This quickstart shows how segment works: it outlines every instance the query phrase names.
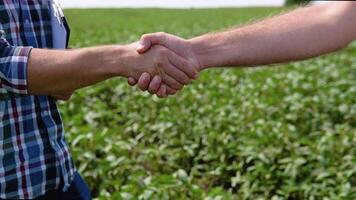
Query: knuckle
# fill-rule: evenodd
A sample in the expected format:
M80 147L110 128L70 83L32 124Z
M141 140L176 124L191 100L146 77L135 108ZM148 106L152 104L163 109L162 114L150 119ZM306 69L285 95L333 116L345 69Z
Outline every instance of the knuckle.
M141 37L142 40L147 39L149 36L149 34L143 34Z
M190 68L189 69L193 70L191 71L196 71L196 67L193 63L186 61L186 66Z
M191 65L187 62L188 61L183 60L182 59L181 64L183 67L187 67Z
M188 77L184 76L180 77L181 82L184 84L188 84L190 79Z
M174 84L175 88L175 89L180 90L184 87L182 86L184 85L177 83Z
M186 78L185 84L188 85L186 84L191 84L192 81L190 80L192 79Z

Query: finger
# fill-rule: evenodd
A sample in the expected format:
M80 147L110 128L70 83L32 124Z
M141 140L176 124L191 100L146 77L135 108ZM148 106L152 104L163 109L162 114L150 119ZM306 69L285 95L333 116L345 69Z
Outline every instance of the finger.
M165 84L162 84L158 91L156 95L160 98L166 98L167 96L167 89L166 91L167 87Z
M182 84L166 73L166 69L169 68L173 68L175 67L171 65L167 59L164 65L164 63L159 64L155 66L156 70L156 71L162 79L163 82L170 87L174 89L179 90L183 88L183 84Z
M149 87L148 89L149 93L154 94L156 94L160 88L162 82L162 78L159 76L155 76L152 80L150 84L149 83Z
M150 74L145 72L146 73L143 73L139 79L138 83L138 87L143 91L146 91L148 88L151 80L151 76Z
M157 67L165 72L165 74L166 74L173 78L178 82L183 85L187 85L191 83L192 81L185 73L181 71L171 62L169 58L178 57L180 57L174 53L170 51L166 52L168 53L167 56L168 58L165 64L161 64L161 65ZM175 89L176 89L176 87L172 87ZM180 58L175 58L178 59Z
M166 44L166 34L162 32L158 33L156 33L146 34L141 37L139 44L137 48L137 52L140 53L144 53L152 46L156 44L159 44L165 46Z
M169 52L169 57L168 55L169 60L176 68L185 73L188 77L189 78L193 79L197 79L198 75L198 67L193 64L180 56L172 52Z
M161 87L164 86L165 87L167 92L166 91L167 95L175 95L177 92L177 90L170 87L164 83L163 84L162 82Z
M167 95L175 95L177 92L178 91L168 86L166 86L166 91Z
M166 74L162 77L163 82L168 86L176 90L181 90L184 86L184 85L180 83L170 76Z
M187 85L191 83L192 82L190 78L183 72L178 69L174 64L171 63L166 65L165 66L164 70L166 74L175 79L175 80L183 85Z
M164 83L162 83L160 89L159 89L160 91L162 87L165 87L166 93L166 95L175 95L177 92L177 90L172 88L168 86Z
M167 63L161 66L159 65L156 66L156 70L159 74L165 84L172 88L176 90L178 90L182 89L184 85L179 82L172 77L168 74L166 72L167 68L169 68L171 69L176 67L172 66L167 60Z
M137 83L136 79L132 77L129 77L128 80L128 84L131 86L135 86Z

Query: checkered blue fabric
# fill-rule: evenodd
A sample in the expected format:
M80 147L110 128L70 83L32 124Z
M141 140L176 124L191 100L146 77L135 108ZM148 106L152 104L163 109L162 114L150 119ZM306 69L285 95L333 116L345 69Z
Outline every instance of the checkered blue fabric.
M66 190L70 185L73 179L75 171L64 135L62 120L54 99L48 96L39 96L27 94L27 70L28 58L32 48L52 48L51 11L51 0L0 0L0 6L0 198L7 199L32 199L42 195L51 190L61 189Z

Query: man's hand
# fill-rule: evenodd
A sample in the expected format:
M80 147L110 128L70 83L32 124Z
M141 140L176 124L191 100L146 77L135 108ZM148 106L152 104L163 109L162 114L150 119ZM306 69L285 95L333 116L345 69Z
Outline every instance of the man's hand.
M302 60L333 52L345 47L356 39L356 28L355 24L356 14L356 1L341 1L339 2L331 2L326 4L299 8L293 11L280 15L262 20L256 23L217 33L204 35L188 40L188 41L169 34L159 33L144 35L141 40L138 52L142 53L146 51L153 45L161 45L170 49L179 55L188 59L199 66L199 70L221 66L229 67L258 66ZM150 78L145 75L138 82L140 88L144 89L148 87L150 92L155 92L159 81L156 81L148 86ZM135 80L130 77L129 82L131 85L136 84Z
M162 97L167 93L172 93L183 88L184 85L190 84L192 79L197 76L198 72L195 65L193 63L162 46L153 46L150 51L144 54L139 54L137 51L138 43L128 45L116 45L104 46L64 51L60 50L32 49L29 57L28 72L28 90L29 94L38 95L48 95L58 99L68 99L70 94L74 91L81 88L92 85L110 78L119 76L127 78L132 77L138 80L142 74L153 76L159 76L149 81L155 86L155 82L164 83L168 87L156 88L152 89L159 90Z
M173 35L161 32L159 33L155 33L143 35L137 48L137 52L141 53L141 54L152 51L149 49L155 48L155 45L160 45L166 47L180 56L186 59L195 66L196 71L200 71L200 64L197 58L194 53L192 48L188 41ZM168 95L175 94L175 89L168 86L160 81L160 77L157 76L152 78L149 74L145 73L138 79L133 78L135 77L129 77L129 84L134 85L138 84L139 88L144 91L147 90L152 94L156 94L161 97L164 97ZM163 90L166 90L167 94L163 94Z
M356 18L356 2L350 1L344 1L297 9L291 12L228 31L200 36L189 40L185 40L175 36L163 33L149 34L142 37L141 44L104 46L71 50L53 50L32 48L28 57L27 72L27 93L33 95L68 94L80 88L86 87L116 76L131 77L130 83L137 84L134 80L139 80L139 86L144 90L148 89L152 93L156 93L163 98L167 94L172 94L196 77L199 71L210 67L225 66L237 67L244 66L257 66L301 60L333 52L347 46L351 42L356 39L356 30L354 22ZM3 46L6 51L16 50L16 47ZM139 54L149 50L146 54Z
M152 92L158 92L161 88L162 96L167 92L167 89L172 92L182 89L184 85L190 84L192 79L196 78L198 72L196 64L190 60L184 58L165 47L161 46L153 46L148 52L144 54L140 54L136 51L138 47L138 43L133 43L135 44L128 45L123 54L122 53L123 64L127 70L126 75L133 78L137 80L142 77L139 82L141 87L140 88L144 90L148 90ZM160 88L162 81L168 88L164 87ZM151 81L151 76L154 77Z

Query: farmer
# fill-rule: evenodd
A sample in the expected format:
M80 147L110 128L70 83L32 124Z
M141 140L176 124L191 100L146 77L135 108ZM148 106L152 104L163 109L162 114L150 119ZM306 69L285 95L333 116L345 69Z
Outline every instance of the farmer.
M345 47L356 39L356 2L350 1L341 1L301 8L275 17L265 19L256 23L233 29L217 33L208 34L188 40L183 39L166 33L158 33L143 35L137 52L144 53L152 46L162 45L168 48L199 66L200 70L218 66L253 66L280 63L302 60L337 51ZM157 76L152 76L148 73L144 73L138 81L138 86L144 91L148 90L151 93L163 97L168 95L162 89L166 90L165 84L161 84L161 78ZM135 85L137 79L129 78L129 84Z
M1 0L0 5L0 148L0 199L32 199L36 198L47 199L90 199L90 190L76 170L65 140L62 120L56 104L56 99L69 99L71 93L80 88L117 76L138 78L144 72L148 72L153 75L160 74L164 83L172 89L167 91L163 88L162 93L172 93L189 83L197 74L197 67L188 60L161 46L153 47L149 53L140 55L136 52L137 44L104 46L72 50L62 50L67 46L70 30L57 1L48 0ZM56 47L57 50L48 50Z

